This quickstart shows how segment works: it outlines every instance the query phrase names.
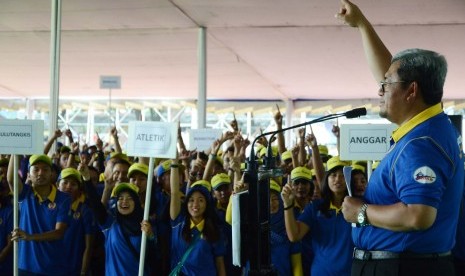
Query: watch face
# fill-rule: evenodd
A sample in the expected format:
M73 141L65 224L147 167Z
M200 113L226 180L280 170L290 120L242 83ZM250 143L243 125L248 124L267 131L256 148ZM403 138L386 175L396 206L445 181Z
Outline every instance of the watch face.
M359 213L357 219L357 220L359 224L363 224L365 220L365 218L363 214L361 213Z

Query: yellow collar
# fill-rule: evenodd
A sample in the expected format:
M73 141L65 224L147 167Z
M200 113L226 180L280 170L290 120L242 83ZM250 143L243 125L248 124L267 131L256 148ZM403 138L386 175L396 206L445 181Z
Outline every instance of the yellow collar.
M50 202L54 202L56 197L57 188L53 185L49 185L51 186L51 191L47 198L43 198L36 192L34 188L33 187L34 195L39 199L39 203L41 203L46 200L48 199Z
M204 218L201 222L196 225L191 219L190 222L190 229L197 228L198 230L198 231L202 232L204 227L205 222Z
M79 198L78 198L72 203L71 208L75 213L77 209L79 205L79 204L84 202L86 197L85 196L84 194L81 194Z
M226 208L222 207L222 206L219 201L217 201L216 206L217 209L220 210L226 211Z
M328 209L333 210L335 210L337 215L338 214L339 214L342 208L342 206L339 208L334 205L332 201L330 203L330 208Z
M393 132L392 136L393 142L397 142L415 127L428 119L437 115L442 112L442 108L441 103L439 103L426 109L412 118Z

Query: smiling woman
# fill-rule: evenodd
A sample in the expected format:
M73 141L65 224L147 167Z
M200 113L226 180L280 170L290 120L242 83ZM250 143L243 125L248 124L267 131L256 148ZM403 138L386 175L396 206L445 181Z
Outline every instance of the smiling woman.
M181 196L179 188L179 173L171 173L171 193L170 212L172 232L171 266L172 270L171 275L214 275L226 275L224 260L225 250L225 242L219 227L219 218L215 212L213 201L211 194L211 187L210 182L203 180L199 180L193 183L189 188L184 202L181 202ZM178 160L172 160L171 170L175 172L180 168L177 165Z
M89 194L90 204L94 211L98 222L105 237L105 266L107 275L138 275L142 234L143 230L147 236L147 253L146 258L151 258L153 252L155 247L156 239L150 223L147 221L143 221L143 209L138 194L138 187L134 184L122 182L118 184L113 190L111 196L117 199L116 208L111 212L114 216L109 216L104 207L98 199L95 189L91 183L86 183L86 188ZM145 265L143 275L150 275L150 267ZM145 263L150 265L150 262Z

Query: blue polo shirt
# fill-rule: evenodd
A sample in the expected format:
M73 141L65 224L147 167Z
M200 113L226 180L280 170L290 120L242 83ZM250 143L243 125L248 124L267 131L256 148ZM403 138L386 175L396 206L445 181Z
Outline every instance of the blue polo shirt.
M19 196L19 227L27 233L32 234L48 232L54 230L57 223L64 223L69 225L70 215L70 203L71 199L68 195L57 190L55 186L51 185L51 192L47 199L41 199L39 195L35 193L32 187L28 185L23 185L23 189ZM18 268L32 273L54 275L65 275L67 270L68 260L66 259L67 255L62 253L64 246L63 238L62 240L35 242L37 241L28 241L20 240L18 244L19 248Z
M7 240L13 229L13 209L11 204L2 204L0 207L0 252L4 249L7 244ZM12 251L0 264L0 275L13 275L13 256Z
M302 214L298 217L298 221L305 223L310 229L309 235L311 235L314 257L311 269L311 275L331 275L338 276L351 274L351 270L353 246L351 235L352 228L350 224L346 222L340 210L330 209L329 212L330 216L326 217L319 209L323 201L322 199L314 201L306 206Z
M277 216L280 220L276 222L276 224L271 226L272 228L270 231L270 241L271 245L270 249L271 253L271 262L274 268L280 276L289 276L293 275L293 269L291 259L292 255L301 253L302 245L301 247L301 242L290 242L287 235L284 223L284 216L281 214L270 214L271 219L269 220L273 221L273 216ZM284 212L281 208L278 212Z
M301 247L302 247L301 251L302 267L304 274L305 275L309 275L309 274L311 270L311 265L313 261L314 255L312 247L312 242L311 233L309 232L302 238L301 243ZM302 207L297 204L299 203L295 202L296 206L294 208L294 215L297 219L303 211L306 205Z
M225 244L222 236L219 240L213 243L211 243L201 237L196 243L183 265L182 272L186 275L215 275L217 274L215 258L219 256L225 256ZM185 215L180 213L175 220L171 220L172 229L171 252L171 268L173 269L180 260L190 245L182 238L182 230L185 223ZM195 236L199 234L197 228L191 230Z
M85 196L81 194L81 197L74 201L71 206L71 218L64 237L64 242L66 246L66 251L62 253L68 253L68 274L73 275L80 274L82 266L83 255L86 245L85 239L87 235L95 235L98 229L93 213L85 201Z
M112 216L108 216L106 222L100 226L105 236L105 263L106 275L119 275L123 276L130 275L138 275L139 268L140 252L142 237L141 235L128 235L129 241L138 254L136 257L125 238L121 227ZM144 275L149 275L149 270L147 263L144 268Z
M368 250L383 250L395 252L436 253L446 252L452 249L454 243L460 202L463 190L464 180L464 168L461 139L456 130L448 118L442 111L440 103L420 113L398 129L393 133L391 147L371 177L364 196L365 201L369 204L389 205L401 202L405 204L422 204L437 208L436 220L430 228L422 231L396 232L371 226L354 228L353 237L356 247Z

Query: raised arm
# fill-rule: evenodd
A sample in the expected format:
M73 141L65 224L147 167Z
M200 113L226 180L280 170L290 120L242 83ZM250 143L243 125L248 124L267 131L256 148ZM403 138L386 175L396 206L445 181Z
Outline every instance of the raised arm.
M283 188L281 193L281 197L283 201L284 206L284 210L285 226L287 235L290 241L293 242L299 241L307 234L310 229L306 224L296 220L295 218L293 205L295 204L295 197L293 189L290 183L287 183Z
M67 136L70 144L74 143L74 141L72 133L70 129L66 129L65 132L66 138Z
M122 149L120 143L119 144L118 132L116 126L113 126L111 130L111 136L112 136L114 140L115 148L116 153L122 153Z
M105 206L101 202L100 197L97 192L93 184L91 183L89 170L87 165L81 162L78 166L77 170L80 172L84 181L83 186L84 184L84 190L89 203L89 206L93 212L96 219L99 224L104 224L106 220L108 215Z
M70 145L71 147L71 149L69 157L67 162L67 166L66 168L74 167L74 163L75 163L76 156L79 156L79 143L76 142L75 144L74 142Z
M315 169L316 177L320 187L323 181L325 173L325 168L322 160L320 154L316 138L312 132L312 134L308 134L306 137L306 143L311 147L312 151L312 160L313 168Z
M177 140L179 148L179 152L187 151L187 149L184 142L181 134L181 130L180 121L178 121L178 125Z
M44 148L44 154L48 154L53 144L56 140L57 139L62 136L62 133L60 129L56 129L53 135L51 135Z
M392 56L376 32L371 24L356 5L347 0L341 0L341 6L339 11L336 15L337 18L343 21L350 26L358 28L360 32L365 53L368 64L376 81L380 81L384 80L384 76L390 66Z
M299 147L299 151L298 160L299 166L304 166L306 162L307 152L306 153L305 140L305 128L302 128L298 129L299 140L298 141Z
M234 133L233 133L229 131L223 134L222 134L221 138L217 140L215 140L211 147L209 158L204 171L203 179L209 181L211 180L214 165L215 165L216 160L218 151L219 151L223 143L230 139L234 138Z
M277 135L278 151L280 156L282 153L286 151L285 142L284 132L279 132ZM276 113L275 112L274 118L277 128L278 131L282 130L283 117L280 111L278 106L277 105L278 109Z

